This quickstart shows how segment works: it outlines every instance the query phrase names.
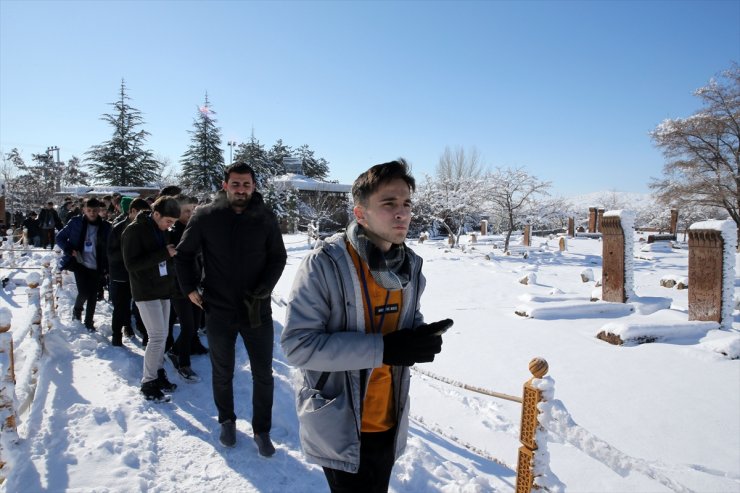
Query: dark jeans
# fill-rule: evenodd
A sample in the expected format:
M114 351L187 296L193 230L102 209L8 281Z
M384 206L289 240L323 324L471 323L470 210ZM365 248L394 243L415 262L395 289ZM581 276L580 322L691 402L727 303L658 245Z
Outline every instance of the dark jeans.
M113 304L112 329L112 334L122 334L122 327L131 327L131 320L132 312L134 316L136 320L136 325L142 335L146 333L146 329L137 309L135 305L132 311L132 296L129 281L111 281L109 286L110 294L110 300Z
M45 249L48 245L53 250L55 243L55 229L41 229L41 247Z
M272 372L272 359L274 332L272 319L264 321L259 327L249 328L244 324L226 322L209 313L207 317L207 337L212 368L212 383L214 399L218 412L219 423L229 420L237 420L234 411L233 380L235 364L235 349L237 334L241 336L249 357L253 384L252 400L253 412L252 425L254 433L269 432L271 428L274 382Z
M80 314L83 309L83 305L85 305L85 316L84 323L87 327L92 325L97 301L97 292L99 283L102 276L97 270L90 269L79 263L75 269L74 274L78 292L74 305L73 314Z
M173 348L178 357L178 362L180 366L191 366L190 356L194 338L197 337L197 324L199 324L201 311L199 307L191 302L189 298L172 298L171 302L180 324L180 333L177 339L173 344Z
M392 468L394 464L394 454L395 428L382 432L362 432L361 437L360 466L357 474L324 467L323 469L332 493L386 493L388 489Z

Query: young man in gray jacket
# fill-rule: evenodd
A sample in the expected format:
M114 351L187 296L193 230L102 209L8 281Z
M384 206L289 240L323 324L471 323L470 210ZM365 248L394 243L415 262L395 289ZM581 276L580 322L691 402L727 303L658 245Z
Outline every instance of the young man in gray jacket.
M321 244L305 258L296 276L289 300L281 344L288 361L301 369L303 378L297 397L301 444L308 460L322 466L332 492L387 492L394 460L404 451L408 429L409 366L421 362L430 362L441 349L441 333L453 324L449 319L425 325L418 302L426 284L421 272L422 260L404 244L411 218L411 195L416 185L404 160L399 160L374 166L359 176L352 188L355 219L344 234L335 235Z

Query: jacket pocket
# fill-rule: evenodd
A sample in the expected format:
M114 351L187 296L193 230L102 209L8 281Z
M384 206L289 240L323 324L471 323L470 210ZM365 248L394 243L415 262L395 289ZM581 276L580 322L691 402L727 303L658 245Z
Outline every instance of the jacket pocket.
M332 398L328 398L315 389L304 387L297 394L297 412L301 424L300 431L300 437L305 452L310 455L326 459L353 462L359 460L359 442L357 438L356 425L353 411L350 406L350 402L345 391Z

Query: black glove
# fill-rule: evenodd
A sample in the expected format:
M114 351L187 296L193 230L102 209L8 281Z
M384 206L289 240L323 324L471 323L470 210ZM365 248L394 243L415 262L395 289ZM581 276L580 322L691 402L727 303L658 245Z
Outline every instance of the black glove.
M450 323L442 320L437 326L433 324L425 325L413 330L398 330L383 336L384 347L383 360L384 364L400 366L411 366L416 363L429 362L434 361L434 355L441 352L442 337L436 333L444 326L441 322Z
M419 326L414 329L418 334L435 335L440 336L446 332L455 322L451 319L444 319L439 321L428 324L424 324Z

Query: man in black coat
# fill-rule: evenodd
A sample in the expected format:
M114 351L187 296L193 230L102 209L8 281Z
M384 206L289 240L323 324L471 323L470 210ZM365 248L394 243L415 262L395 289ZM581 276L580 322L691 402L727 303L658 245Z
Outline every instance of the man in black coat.
M45 249L48 245L50 249L53 249L55 241L55 230L61 230L63 225L58 213L54 208L53 202L49 201L44 208L42 208L39 214L38 221L41 232L41 247Z
M275 452L270 436L274 385L272 371L272 355L274 334L270 296L285 267L287 256L276 217L265 205L260 194L255 191L255 173L245 162L231 164L225 171L223 186L225 197L198 209L185 230L178 246L175 261L179 284L191 301L206 311L207 336L212 366L212 381L214 398L221 427L220 441L224 446L233 447L236 441L236 415L234 411L233 382L236 336L241 335L249 357L253 380L253 423L254 439L262 456L271 456ZM197 268L196 257L202 251L204 277L202 283L203 294L198 290L201 286L201 271Z
M124 218L113 225L108 241L107 250L110 280L110 300L113 304L112 325L112 346L123 346L122 337L124 330L129 337L133 336L133 330L131 329L132 299L129 275L124 263L121 245L121 237L124 230L136 217L139 212L152 210L150 204L141 198L132 199L125 196L122 200L122 207L126 214ZM145 347L148 342L148 335L137 309L136 312L136 324L142 336L142 343Z

